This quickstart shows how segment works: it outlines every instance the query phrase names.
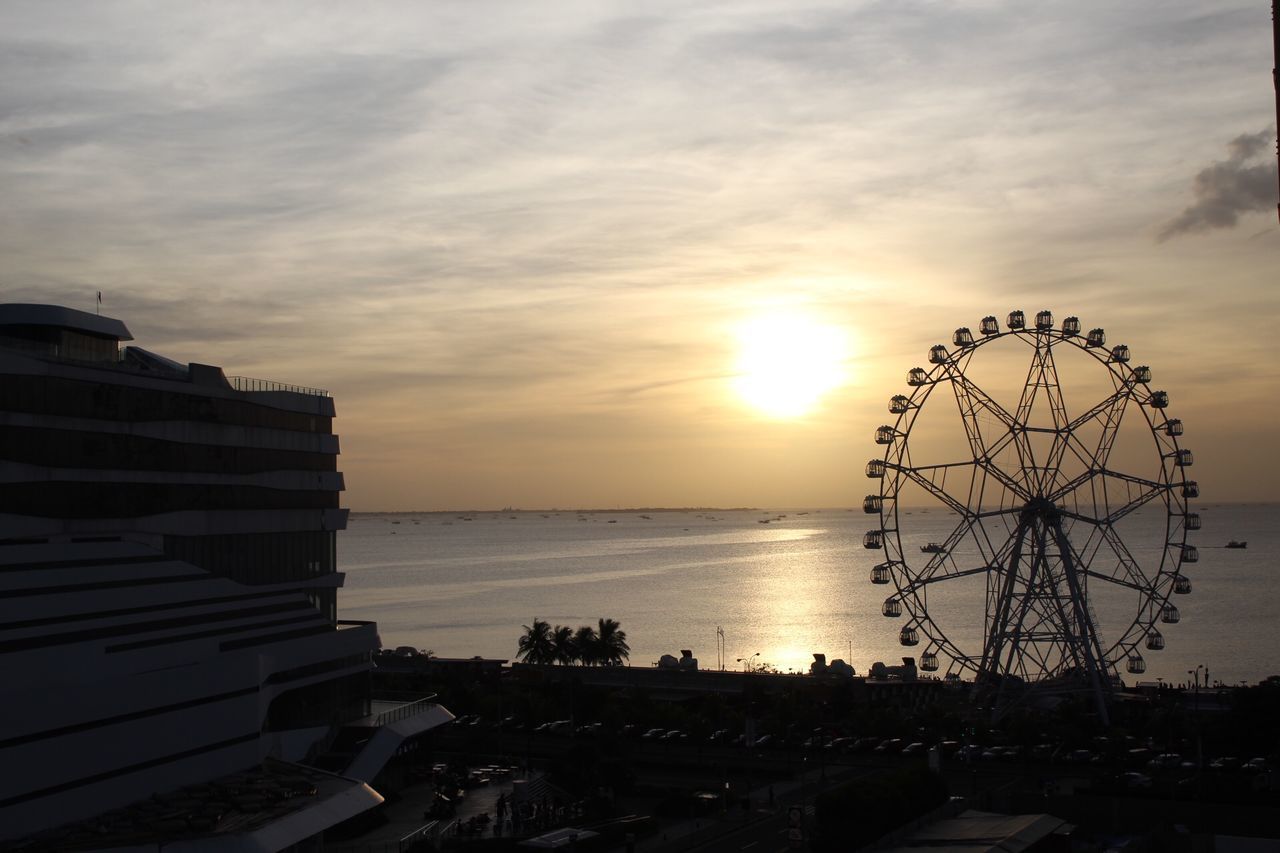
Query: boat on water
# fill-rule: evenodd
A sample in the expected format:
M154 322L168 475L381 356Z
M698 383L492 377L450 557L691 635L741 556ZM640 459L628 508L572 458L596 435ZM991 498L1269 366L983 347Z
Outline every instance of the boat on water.
M1247 548L1247 541L1231 540L1224 546L1229 549L1243 549Z
M921 552L926 553L936 553L934 554L946 553L946 548L940 544L935 542L931 542L926 545L920 547Z

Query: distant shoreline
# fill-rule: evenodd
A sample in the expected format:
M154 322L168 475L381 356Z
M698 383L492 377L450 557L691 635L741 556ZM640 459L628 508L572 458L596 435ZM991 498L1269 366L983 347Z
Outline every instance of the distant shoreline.
M732 512L771 512L779 510L813 512L848 512L858 508L857 503L844 506L813 507L801 506L780 506L766 507L752 506L730 507L707 506L675 507L517 508L510 507L481 509L395 510L351 510L351 516L468 515L511 513L562 514L645 513ZM1280 505L1274 501L1217 501L1199 504L1193 508L1200 512L1219 507L1235 507ZM944 509L938 504L904 505L903 509Z
M399 510L377 511L351 511L352 516L417 515L461 514L466 515L512 513L555 513L566 514L642 513L720 512L767 511L758 507L643 507L621 508L567 508L531 509L506 507L498 509L460 509L407 511Z

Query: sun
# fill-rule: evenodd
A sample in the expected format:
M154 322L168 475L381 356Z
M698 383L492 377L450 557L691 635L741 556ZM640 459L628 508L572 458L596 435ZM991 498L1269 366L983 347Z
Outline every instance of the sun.
M824 395L844 383L847 352L846 335L839 329L803 314L775 313L758 315L744 322L738 329L739 352L733 383L736 391L744 401L767 416L782 419L800 417L812 411Z

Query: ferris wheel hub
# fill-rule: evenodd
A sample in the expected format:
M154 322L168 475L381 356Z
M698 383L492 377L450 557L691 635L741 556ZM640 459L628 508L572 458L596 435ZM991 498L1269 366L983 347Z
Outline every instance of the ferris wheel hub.
M1047 523L1056 524L1060 519L1063 508L1047 498L1035 497L1028 501L1023 508L1021 516L1024 523L1029 523L1039 520Z

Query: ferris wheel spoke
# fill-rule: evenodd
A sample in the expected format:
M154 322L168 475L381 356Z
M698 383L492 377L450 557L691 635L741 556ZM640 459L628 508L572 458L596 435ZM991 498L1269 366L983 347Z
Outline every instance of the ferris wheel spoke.
M1086 484L1092 484L1094 488L1087 502L1105 511L1089 516L1075 512L1065 512L1068 516L1086 521L1100 521L1115 522L1169 491L1171 485L1117 471L1103 469L1083 472L1047 497L1056 504L1063 504L1069 496L1080 492ZM1111 509L1111 490L1107 488L1109 479L1124 484L1124 502L1115 509ZM1097 492L1101 488L1101 497Z
M941 580L984 572L990 572L993 565L999 565L1002 553L1012 549L1008 541L1001 547L995 546L982 520L1009 514L1009 510L970 514L961 518L955 527L942 543L941 550L932 557L921 570L914 582L923 587L934 582L935 578ZM949 563L954 568L956 564L952 555L955 547L970 536L986 565L970 570L943 571Z
M1046 336L1036 336L1032 356L1015 416L1019 435L1023 439L1017 444L1022 457L1022 466L1035 493L1043 494L1058 477L1061 461L1066 451L1066 430L1069 420L1057 375L1056 365L1053 355L1054 340ZM1032 416L1037 406L1037 401L1042 395L1048 407L1050 427L1032 425ZM1037 458L1031 434L1045 434L1053 436L1049 447L1042 458Z
M1093 522L1098 536L1092 552L1087 547L1075 556L1080 565L1089 566L1086 574L1118 585L1141 591L1146 594L1154 594L1156 590L1152 581L1148 579L1111 523L1104 521ZM1097 555L1103 545L1109 548L1117 561L1115 569L1109 574L1092 568L1098 559ZM1089 545L1093 543L1095 537L1091 536Z
M1109 523L1102 527L1101 532L1108 546L1116 556L1119 568L1123 569L1125 577L1138 587L1154 595L1156 586L1144 573L1113 526Z
M1113 471L1104 471L1102 476L1122 481L1126 484L1126 502L1106 515L1105 519L1108 524L1113 524L1146 504L1169 491L1170 485Z
M887 470L894 471L920 487L953 511L965 518L970 518L974 514L967 504L948 492L945 487L946 476L951 470L973 467L973 462L953 463L910 467L890 462L886 464Z
M1104 398L1084 412L1073 419L1066 425L1066 429L1073 431L1079 430L1091 421L1096 420L1104 424L1111 423L1118 420L1117 412L1121 413L1133 397L1136 384L1132 379L1117 382L1115 392L1109 396Z
M1151 589L1148 585L1137 583L1125 577L1119 577L1102 572L1093 569L1085 570L1086 577L1103 582L1126 588L1144 594L1150 593Z
M902 589L903 594L914 594L918 591L940 582L987 573L991 571L991 567L987 565L978 566L961 569L953 565L949 570L926 575L922 574L913 580Z
M1020 459L1025 459L1029 449L1022 431L1015 416L970 381L954 364L949 364L946 371L946 378L950 380L974 460L984 467L989 473L1025 499L1031 497L1030 485L1024 476L1020 481L1001 468L995 461L999 453L1011 444L1015 446ZM995 418L1005 429L995 442L989 445L982 429L981 417L984 413Z
M1047 499L1055 503L1061 503L1065 497L1074 493L1096 478L1099 472L1092 470L1087 470L1063 483L1047 495Z
M1129 403L1133 399L1135 386L1133 379L1118 382L1115 393L1106 398L1083 415L1070 423L1068 429L1073 438L1073 450L1080 461L1087 466L1099 470L1106 468L1117 436ZM1100 431L1096 445L1090 448L1074 437L1091 420L1099 423Z

